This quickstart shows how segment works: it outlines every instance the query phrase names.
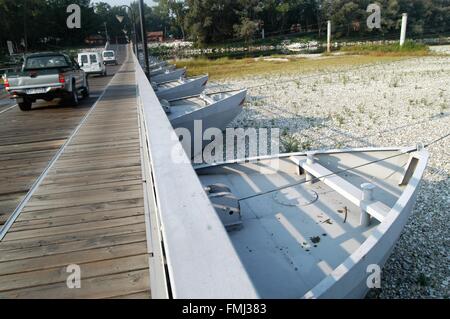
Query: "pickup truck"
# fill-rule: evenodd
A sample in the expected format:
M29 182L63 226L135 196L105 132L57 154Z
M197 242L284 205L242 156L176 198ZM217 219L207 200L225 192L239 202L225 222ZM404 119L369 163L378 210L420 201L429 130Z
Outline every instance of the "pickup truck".
M20 109L23 111L27 111L31 110L32 103L39 99L50 101L56 98L61 98L67 100L71 105L76 106L79 102L79 95L85 98L89 96L89 86L86 74L80 67L76 61L63 53L46 52L42 53L34 53L25 56L23 64L20 71L16 73L7 73L4 79L4 84L6 91L10 93L11 98L16 99Z

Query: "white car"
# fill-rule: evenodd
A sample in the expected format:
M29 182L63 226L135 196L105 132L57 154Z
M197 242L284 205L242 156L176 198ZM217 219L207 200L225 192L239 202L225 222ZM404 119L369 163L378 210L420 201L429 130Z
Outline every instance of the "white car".
M81 69L85 71L86 74L98 74L103 76L107 76L107 71L106 66L104 63L102 56L103 55L98 52L83 52L78 54L78 64L80 65Z
M116 65L118 64L116 58L115 51L111 50L105 50L107 51L103 51L102 54L103 60L105 65L110 64Z

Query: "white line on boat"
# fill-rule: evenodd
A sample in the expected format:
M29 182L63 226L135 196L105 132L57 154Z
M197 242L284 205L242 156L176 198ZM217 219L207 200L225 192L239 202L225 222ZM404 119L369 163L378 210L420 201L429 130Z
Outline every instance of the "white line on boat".
M39 177L35 181L26 195L19 204L3 226L1 227L0 232L0 242L4 238L8 231L11 227L26 205L34 193L48 174L50 170L62 154L67 146L78 132L84 124L95 109L98 103L106 92L110 84L117 75L121 69L126 65L122 64L121 68L116 73L108 82L104 89L99 97L87 113L82 119L78 125L69 137L53 157ZM128 50L127 55L128 57Z

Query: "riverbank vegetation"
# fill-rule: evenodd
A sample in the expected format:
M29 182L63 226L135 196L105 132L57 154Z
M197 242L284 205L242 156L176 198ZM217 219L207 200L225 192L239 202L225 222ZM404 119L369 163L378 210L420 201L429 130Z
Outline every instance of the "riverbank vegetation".
M399 43L395 44L384 44L386 45L367 44L359 45L343 47L341 51L352 54L364 55L383 56L425 56L430 54L429 46L411 41L406 41L402 47Z
M213 60L202 58L174 61L178 67L187 67L189 77L208 73L211 80L216 80L228 78L233 78L244 77L253 75L277 73L290 74L294 73L298 74L329 70L333 70L341 68L355 67L373 63L384 63L397 61L406 57L361 55L354 56L346 55L341 55L337 56L317 56L310 58L291 56L284 58L279 57L231 59L229 58L224 58Z

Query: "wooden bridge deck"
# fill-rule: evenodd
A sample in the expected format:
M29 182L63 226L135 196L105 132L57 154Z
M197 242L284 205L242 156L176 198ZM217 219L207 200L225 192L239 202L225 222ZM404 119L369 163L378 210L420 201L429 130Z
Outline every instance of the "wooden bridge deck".
M130 57L114 78L108 88L75 136L70 140L61 156L54 164L5 237L0 243L0 298L106 298L125 297L150 298L149 259L144 208L136 88L134 66ZM69 289L66 282L71 273L67 271L67 266L73 264L80 266L81 274L81 288Z

